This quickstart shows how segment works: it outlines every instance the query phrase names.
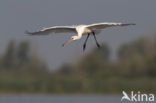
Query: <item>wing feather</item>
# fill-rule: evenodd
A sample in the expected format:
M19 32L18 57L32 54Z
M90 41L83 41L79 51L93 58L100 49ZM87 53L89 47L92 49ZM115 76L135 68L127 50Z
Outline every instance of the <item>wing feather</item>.
M37 35L47 35L53 33L60 33L67 32L76 33L76 30L74 26L53 26L55 27L44 28L41 30L35 32L31 32L27 31L25 32L26 34Z
M129 23L130 24L119 23L107 22L103 22L105 23L100 23L88 25L87 28L94 29L92 30L97 29L103 29L108 27L119 26L124 26L135 25L137 24Z

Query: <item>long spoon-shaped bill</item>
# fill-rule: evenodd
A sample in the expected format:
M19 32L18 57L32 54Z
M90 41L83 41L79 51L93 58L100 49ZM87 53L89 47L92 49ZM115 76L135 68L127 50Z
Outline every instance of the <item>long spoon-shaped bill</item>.
M74 40L71 39L71 38L65 42L62 46L64 47L64 46Z

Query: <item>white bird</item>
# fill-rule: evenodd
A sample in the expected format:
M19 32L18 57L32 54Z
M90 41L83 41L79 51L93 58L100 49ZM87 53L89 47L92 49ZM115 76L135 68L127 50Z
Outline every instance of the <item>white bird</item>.
M83 50L85 50L86 44L88 39L91 33L92 35L93 33L94 38L96 42L97 47L100 48L100 46L98 42L97 41L95 33L96 33L96 34L100 32L101 29L104 29L108 27L119 26L123 26L134 25L136 24L130 23L125 23L127 24L122 23L106 22L102 23L98 23L89 25L82 25L66 26L57 26L46 28L42 28L44 29L35 32L31 32L27 31L25 33L33 35L47 35L53 33L59 33L68 32L75 33L79 34L75 36L71 36L71 38L63 44L63 46L68 43L72 41L78 40L81 39L82 36L86 34L87 34L87 37L85 41L83 46Z

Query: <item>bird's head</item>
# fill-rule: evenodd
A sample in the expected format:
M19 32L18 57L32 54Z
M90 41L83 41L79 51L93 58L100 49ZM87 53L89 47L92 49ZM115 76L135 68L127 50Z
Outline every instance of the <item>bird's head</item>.
M72 36L70 39L65 42L62 46L64 46L66 44L78 39L78 37L76 36Z
M70 39L73 41L78 39L78 37L76 36L72 36Z

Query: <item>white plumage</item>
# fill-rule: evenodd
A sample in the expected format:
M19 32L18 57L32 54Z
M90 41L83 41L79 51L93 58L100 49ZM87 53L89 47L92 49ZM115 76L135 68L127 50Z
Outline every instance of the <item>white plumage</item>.
M108 27L119 26L123 26L134 25L136 24L130 23L125 24L123 23L117 23L109 22L105 22L103 23L99 23L88 25L83 25L67 26L57 26L46 28L42 28L44 29L34 32L32 32L26 31L27 34L36 35L46 35L56 33L64 33L68 32L72 33L76 33L79 35L75 36L72 36L67 42L63 44L63 46L67 43L71 42L72 41L80 39L84 34L88 34L88 35L84 44L83 49L85 49L85 46L87 41L90 34L93 33L94 37L96 41L97 46L100 47L100 46L97 41L96 38L95 34L97 30L98 31L102 29L104 29Z

